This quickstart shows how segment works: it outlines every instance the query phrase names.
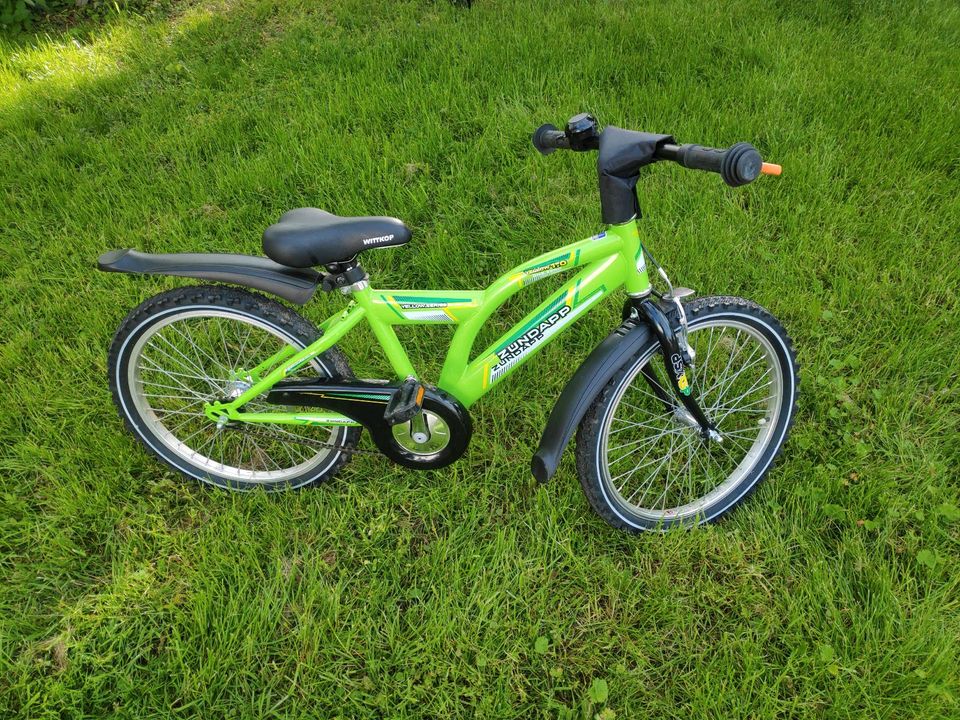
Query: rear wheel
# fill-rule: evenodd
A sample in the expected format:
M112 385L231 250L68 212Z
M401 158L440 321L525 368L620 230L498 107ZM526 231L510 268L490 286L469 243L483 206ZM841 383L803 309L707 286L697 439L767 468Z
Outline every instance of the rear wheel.
M295 488L330 479L345 464L360 435L357 428L244 423L219 427L204 414L204 403L239 396L251 383L243 371L253 369L288 345L301 350L321 336L318 330L291 309L254 293L230 287L184 287L159 294L130 312L115 336L109 355L109 378L114 400L127 426L149 451L185 476L230 489L246 490L259 487L269 490ZM352 378L352 373L343 355L334 347L298 371L310 377ZM256 398L243 407L250 412L278 410Z
M794 417L798 381L796 361L789 336L775 318L758 305L737 297L700 298L685 305L689 328L689 341L697 360L688 373L695 397L723 439L703 439L696 423L674 398L664 370L658 341L651 342L625 364L597 397L581 423L577 437L577 467L583 489L593 508L612 526L633 531L689 526L717 519L741 501L769 471L786 438Z

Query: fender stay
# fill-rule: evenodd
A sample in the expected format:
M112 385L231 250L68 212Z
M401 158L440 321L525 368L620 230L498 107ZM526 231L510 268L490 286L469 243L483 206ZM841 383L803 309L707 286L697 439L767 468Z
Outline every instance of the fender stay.
M635 315L627 319L597 346L580 366L568 382L554 406L542 435L539 446L531 461L531 471L537 481L543 483L552 477L558 466L563 452L579 423L595 398L619 368L654 337L648 325Z
M169 275L219 281L258 289L278 296L291 302L302 305L312 297L322 276L312 268L291 268L262 257L234 254L196 254L190 253L156 254L144 253L131 249L109 251L98 258L99 270L114 272Z

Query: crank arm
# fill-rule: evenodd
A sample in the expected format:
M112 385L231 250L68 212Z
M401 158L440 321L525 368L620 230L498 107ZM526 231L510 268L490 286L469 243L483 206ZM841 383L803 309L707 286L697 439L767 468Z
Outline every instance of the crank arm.
M705 438L717 436L716 429L706 416L693 394L685 370L681 348L669 321L662 309L648 298L635 305L654 332L660 343L666 374L670 381L671 388L684 407L700 427L701 433Z

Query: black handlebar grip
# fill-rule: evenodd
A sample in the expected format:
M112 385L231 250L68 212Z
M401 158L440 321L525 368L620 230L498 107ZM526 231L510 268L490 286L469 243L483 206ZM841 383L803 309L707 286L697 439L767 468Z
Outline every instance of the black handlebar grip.
M725 150L694 145L683 145L677 150L676 161L686 168L717 172L729 186L735 187L750 183L758 177L761 171L762 161L760 154L751 144L743 142L734 145Z
M720 170L721 177L729 186L734 187L750 183L760 175L762 166L762 159L756 148L749 143L741 142L732 146L725 151L723 160Z
M720 173L725 151L720 149L688 144L680 146L676 154L676 161L681 165L686 168Z
M559 130L553 124L543 124L533 133L532 142L535 148L543 155L547 155L558 149L569 148L569 141L564 131Z

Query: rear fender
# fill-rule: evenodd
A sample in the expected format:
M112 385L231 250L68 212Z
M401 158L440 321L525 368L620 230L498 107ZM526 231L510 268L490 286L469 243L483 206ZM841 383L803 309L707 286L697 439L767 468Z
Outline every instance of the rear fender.
M129 249L107 252L97 259L100 271L168 275L219 281L265 291L302 306L312 297L323 276L311 268L291 268L261 257L233 254L148 254Z
M539 446L531 461L531 472L538 481L542 483L550 479L557 469L563 452L574 432L593 401L614 375L632 356L653 341L654 337L648 325L635 314L626 320L594 349L570 379L555 404L542 435Z

